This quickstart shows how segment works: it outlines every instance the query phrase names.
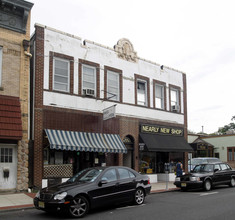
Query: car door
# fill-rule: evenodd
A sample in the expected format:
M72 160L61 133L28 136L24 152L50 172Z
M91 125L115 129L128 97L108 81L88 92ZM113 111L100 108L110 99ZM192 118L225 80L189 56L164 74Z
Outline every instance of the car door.
M221 164L220 164L222 172L222 177L221 181L225 183L226 183L230 182L231 176L231 170L229 166L227 164L223 163Z
M95 206L99 206L107 204L115 203L118 199L117 190L118 180L116 170L115 168L111 168L106 170L97 183L97 187L93 190L92 189L89 193L92 198L93 202ZM103 181L103 185L102 183Z
M219 164L215 164L214 167L214 172L215 170L213 177L214 175L213 180L214 184L218 184L222 181L223 177L222 179L223 173L221 173L221 168Z
M132 200L136 189L136 177L134 173L129 170L125 168L117 168L119 179L117 192L118 190L118 197L120 202L123 201L128 201Z

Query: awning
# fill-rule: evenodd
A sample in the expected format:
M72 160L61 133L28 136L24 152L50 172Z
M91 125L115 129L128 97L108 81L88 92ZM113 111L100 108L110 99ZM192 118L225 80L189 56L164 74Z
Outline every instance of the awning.
M21 110L19 97L4 96L0 95L0 139L22 140L22 129Z
M127 150L121 139L119 135L115 134L90 133L86 132L67 131L61 130L57 130L45 129L45 131L49 141L51 149L64 150L78 151L97 152L121 153L127 153Z
M140 136L142 140L145 144L149 152L150 151L169 152L193 152L193 150L192 148L187 142L183 136L166 135L148 134L144 133L140 133Z

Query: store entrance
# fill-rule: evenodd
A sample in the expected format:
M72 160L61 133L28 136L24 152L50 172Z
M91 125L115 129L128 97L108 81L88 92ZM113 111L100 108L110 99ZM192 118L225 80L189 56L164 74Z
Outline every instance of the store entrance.
M169 163L169 152L157 152L157 172L159 173L163 173L165 172L164 165L165 163Z

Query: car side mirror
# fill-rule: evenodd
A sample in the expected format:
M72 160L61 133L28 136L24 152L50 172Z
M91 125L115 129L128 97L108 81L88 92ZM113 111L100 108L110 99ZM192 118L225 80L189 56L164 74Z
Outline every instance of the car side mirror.
M99 186L102 186L103 184L107 184L108 182L107 178L103 178L105 179L101 179L99 183Z
M214 173L215 172L219 171L219 169L214 169Z

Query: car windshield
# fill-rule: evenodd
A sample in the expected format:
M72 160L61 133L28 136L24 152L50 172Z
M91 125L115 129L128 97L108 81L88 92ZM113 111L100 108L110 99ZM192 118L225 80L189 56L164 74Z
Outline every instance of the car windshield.
M210 172L214 171L213 170L214 165L210 164L203 164L195 166L194 170L193 168L193 173L209 172Z
M66 181L69 182L91 182L95 181L96 178L102 173L103 169L100 169L95 168L91 169L86 169L81 171L68 180Z

